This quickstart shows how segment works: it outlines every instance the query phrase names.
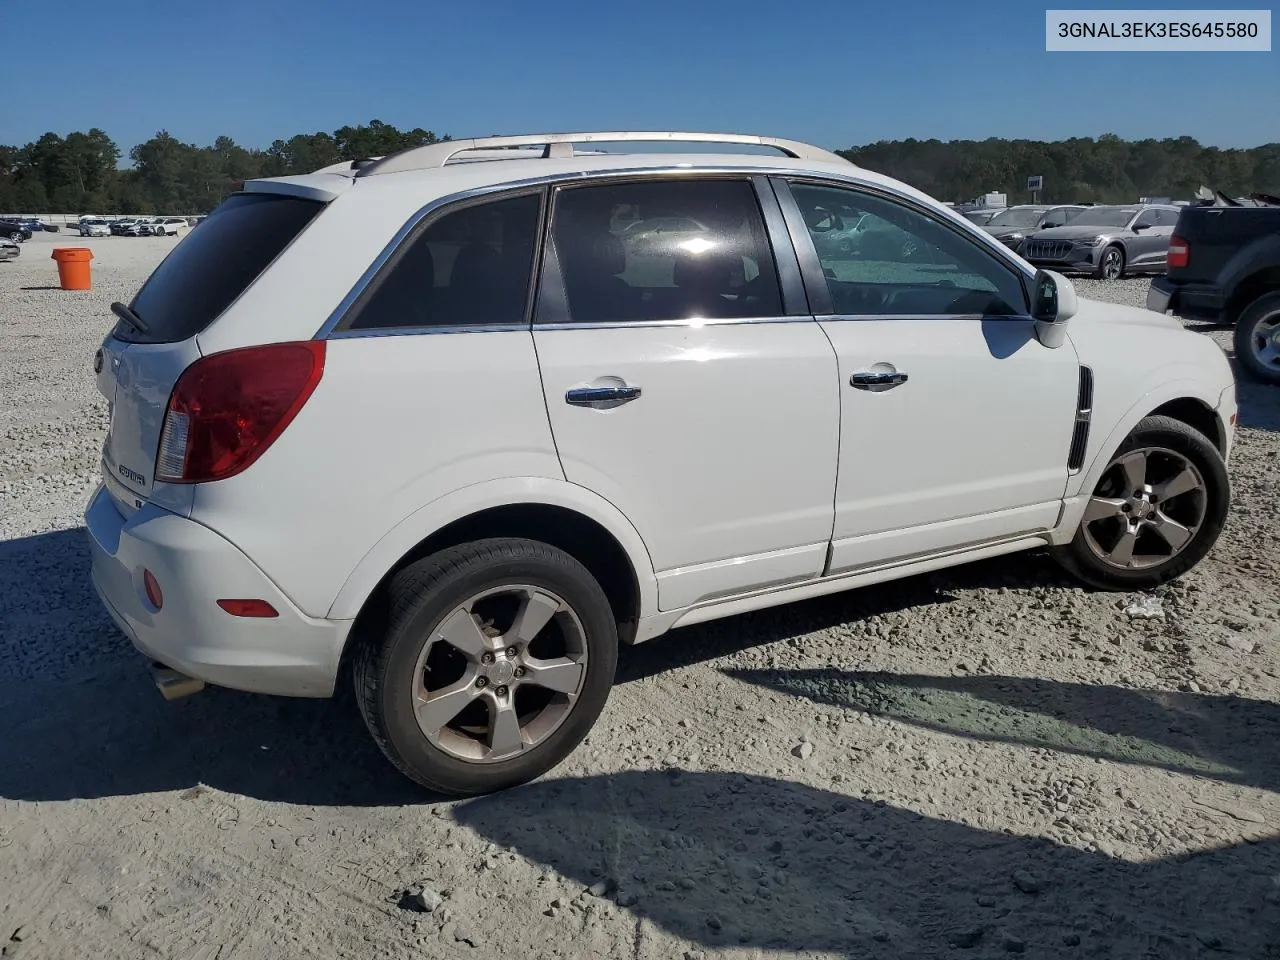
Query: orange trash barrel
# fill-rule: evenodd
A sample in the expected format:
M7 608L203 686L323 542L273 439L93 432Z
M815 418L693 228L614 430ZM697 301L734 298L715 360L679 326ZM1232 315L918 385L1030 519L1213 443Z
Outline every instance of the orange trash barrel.
M75 247L62 247L53 249L52 257L57 263L60 285L63 290L87 290L91 288L91 262L93 255L91 248Z

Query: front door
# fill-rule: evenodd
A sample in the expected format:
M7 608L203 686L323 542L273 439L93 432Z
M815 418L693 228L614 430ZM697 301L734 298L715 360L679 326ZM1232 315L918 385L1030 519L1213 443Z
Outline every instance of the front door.
M546 257L534 334L552 430L567 479L599 494L627 515L647 545L658 577L660 608L672 609L733 594L816 578L823 568L832 527L840 408L835 354L824 333L805 308L790 243L781 244L776 264L756 187L750 179L667 178L560 187L554 197L551 242ZM785 306L779 275L789 275L797 292ZM768 183L762 181L771 218L781 223Z
M1071 344L1048 350L1037 341L1020 272L979 241L906 199L889 194L798 182L780 190L794 229L820 319L838 354L842 412L840 460L830 574L1045 531L1056 524L1068 474L1068 454L1076 407L1080 368ZM848 257L829 245L805 245L814 224L820 229L832 210L844 217L865 214L858 248Z

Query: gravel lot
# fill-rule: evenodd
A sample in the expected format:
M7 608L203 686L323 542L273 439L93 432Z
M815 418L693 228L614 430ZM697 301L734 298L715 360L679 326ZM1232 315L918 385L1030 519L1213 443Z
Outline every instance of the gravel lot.
M110 323L108 302L129 297L173 240L42 236L26 244L21 259L0 270L0 711L0 955L37 958L490 957L1006 957L1280 957L1280 558L1274 479L1280 460L1280 392L1242 384L1233 516L1214 554L1189 576L1148 600L1149 617L1126 612L1139 597L1090 593L1064 580L1042 556L1013 557L682 631L623 655L619 684L593 737L545 782L464 804L431 803L410 791L367 740L351 701L288 701L215 690L169 705L150 686L141 661L102 613L90 589L79 513L93 484L106 411L92 384L91 356ZM95 248L93 292L61 293L49 252L57 242ZM1147 279L1080 284L1082 294L1142 305Z

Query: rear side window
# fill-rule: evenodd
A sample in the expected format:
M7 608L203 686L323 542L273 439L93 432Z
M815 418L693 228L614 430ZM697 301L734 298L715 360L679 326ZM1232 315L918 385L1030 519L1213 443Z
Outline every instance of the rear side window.
M364 301L356 306L343 330L521 325L525 322L533 261L539 230L542 196L538 193L473 204L442 214L400 249Z
M161 262L129 306L151 330L145 337L124 323L118 324L114 335L122 339L167 342L183 341L202 332L248 287L324 207L324 202L296 197L267 194L238 194L227 199Z
M552 231L567 300L569 323L777 317L784 311L772 252L753 186L747 180L662 180L562 188L556 199Z

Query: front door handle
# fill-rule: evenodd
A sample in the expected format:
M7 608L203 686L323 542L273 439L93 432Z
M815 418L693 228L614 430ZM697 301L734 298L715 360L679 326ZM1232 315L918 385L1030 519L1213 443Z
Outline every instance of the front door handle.
M908 382L908 373L895 370L882 370L880 371L861 371L853 373L850 378L850 385L858 389L868 390L877 389L887 389Z
M603 409L611 408L639 398L642 392L640 387L622 383L615 385L588 386L570 389L565 393L565 402L571 405Z

